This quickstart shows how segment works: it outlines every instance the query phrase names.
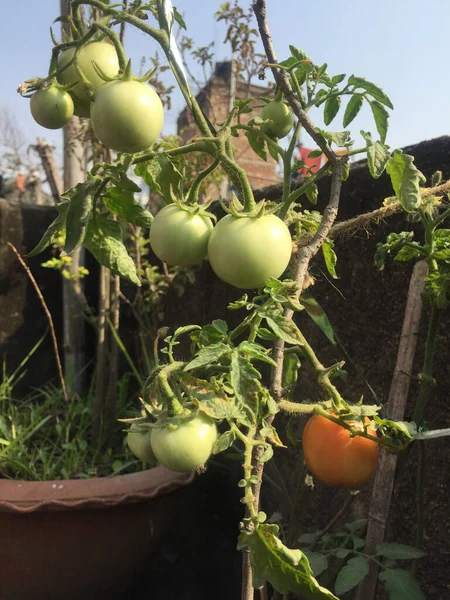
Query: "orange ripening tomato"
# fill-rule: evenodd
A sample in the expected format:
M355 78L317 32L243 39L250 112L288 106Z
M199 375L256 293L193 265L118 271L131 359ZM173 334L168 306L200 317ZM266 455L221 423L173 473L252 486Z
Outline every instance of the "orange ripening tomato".
M303 435L303 448L305 460L310 471L319 480L328 485L343 486L359 490L375 473L378 459L378 446L376 442L360 436L350 437L350 432L341 426L322 416L316 414L306 424ZM363 427L361 423L349 422L350 425ZM368 433L375 435L375 430L369 428ZM366 423L371 422L366 418Z

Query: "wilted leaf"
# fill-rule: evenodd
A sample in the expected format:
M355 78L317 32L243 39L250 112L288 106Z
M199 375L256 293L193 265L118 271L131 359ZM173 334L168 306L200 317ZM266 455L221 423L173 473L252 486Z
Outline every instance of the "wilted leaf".
M283 594L290 592L297 594L306 600L338 600L330 591L320 585L313 576L308 560L304 553L297 549L289 549L277 538L278 526L270 524L263 524L251 533L242 533L239 537L238 550L249 546L251 562L253 567L253 586L260 589L267 581L279 592Z

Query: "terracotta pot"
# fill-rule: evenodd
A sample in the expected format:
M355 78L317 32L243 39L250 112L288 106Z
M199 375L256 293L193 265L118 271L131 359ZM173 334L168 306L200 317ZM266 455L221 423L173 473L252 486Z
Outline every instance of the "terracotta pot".
M159 467L143 472L109 478L96 478L85 480L31 482L0 480L0 598L6 600L109 600L124 598L134 577L150 566L149 555L157 549L158 541L175 506L176 495L174 490L191 482L195 475L175 473Z

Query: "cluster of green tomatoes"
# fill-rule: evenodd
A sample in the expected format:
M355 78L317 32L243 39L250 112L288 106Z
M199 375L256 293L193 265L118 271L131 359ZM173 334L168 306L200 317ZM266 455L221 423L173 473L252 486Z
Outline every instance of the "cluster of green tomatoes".
M132 77L129 66L119 76L119 62L114 46L106 42L95 41L77 50L70 47L58 56L58 81L36 91L31 98L31 112L37 123L44 127L54 129L63 127L73 116L90 117L94 133L105 146L119 152L134 153L149 149L161 134L164 117L162 102L156 92L144 81ZM166 206L157 215L151 227L150 242L153 250L159 259L170 265L184 267L199 264L207 255L213 269L220 279L238 288L253 289L263 286L269 277L280 277L288 265L291 256L292 242L288 227L275 214L229 214L214 227L212 218L202 207L178 203ZM265 121L266 133L278 138L286 136L293 126L292 113L283 102L274 100L264 107L261 116Z
M62 52L58 58L58 80L32 94L30 105L32 116L39 125L51 129L59 129L69 122L73 115L84 117L90 117L94 133L105 146L119 152L134 153L148 149L161 134L164 118L162 102L157 94L148 84L132 76L129 65L119 77L119 60L114 46L106 42L95 41L84 46L77 52L75 65L75 48L70 48Z

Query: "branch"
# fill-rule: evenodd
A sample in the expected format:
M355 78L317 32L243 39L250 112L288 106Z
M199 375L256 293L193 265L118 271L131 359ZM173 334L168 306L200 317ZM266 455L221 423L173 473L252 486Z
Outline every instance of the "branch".
M40 301L48 320L52 339L59 377L65 403L68 404L69 400L61 363L56 335L53 320L50 312L40 289L32 273L15 246L11 242L7 242L8 245L14 253L26 272L35 289Z
M359 215L346 221L335 224L330 230L327 237L334 238L346 235L348 236L373 224L379 224L383 219L399 212L401 212L402 208L400 202L396 201L373 211ZM450 180L443 184L430 188L425 188L421 190L421 198L425 198L442 195L450 190ZM315 234L308 233L301 236L296 244L297 248L301 248L310 244Z
M336 164L336 156L330 148L325 139L317 132L313 123L307 114L303 109L292 89L289 79L284 70L273 66L271 69L276 82L282 91L286 100L292 108L294 113L304 128L307 132L322 150L332 165ZM269 63L275 65L277 60L272 40L267 21L266 12L266 4L265 0L253 0L253 10L257 20L260 33L267 58Z

